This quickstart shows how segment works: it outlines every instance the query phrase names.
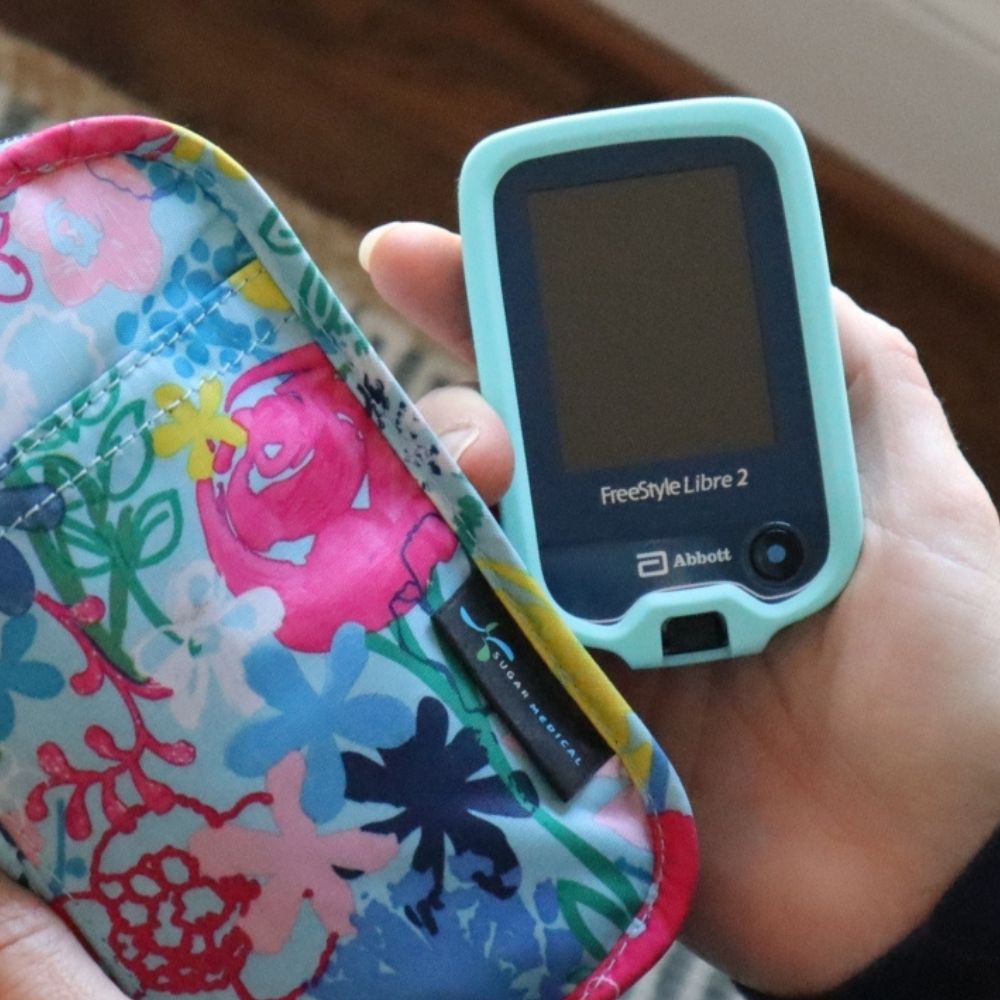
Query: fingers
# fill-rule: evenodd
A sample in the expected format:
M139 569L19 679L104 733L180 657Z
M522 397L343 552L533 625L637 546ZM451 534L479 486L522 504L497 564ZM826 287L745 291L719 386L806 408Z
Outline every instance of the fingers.
M434 390L426 395L418 404L418 408L488 505L495 505L509 486L513 472L513 453L509 437L500 418L478 393L467 387L456 386Z
M835 290L834 301L846 373L859 469L868 513L884 524L900 524L901 514L914 524L912 514L964 516L971 508L980 506L986 491L963 457L941 405L911 343L899 330L861 308L845 294Z
M436 226L419 223L390 223L369 232L359 247L359 259L381 296L411 322L462 357L472 361L473 356L462 269L460 237ZM488 505L494 505L509 487L513 471L513 452L508 434L497 413L473 390L462 386L434 390L417 403L420 411Z
M5 1000L125 1000L124 995L108 980L67 927L37 898L0 876L0 996Z
M987 536L995 529L996 511L981 482L965 461L912 345L899 331L857 306L849 297L837 291L834 300L843 351L865 511L871 520L893 533L923 537L929 532L956 555L966 555L951 538L975 537L974 524ZM463 357L472 359L470 323L467 313L459 236L437 227L418 223L393 223L370 232L359 249L359 257L381 295L412 322ZM498 417L471 390L445 390L424 400L421 409L486 501L493 505L509 485L513 468L512 446ZM961 522L964 533L945 530Z
M926 384L926 376L919 364L916 349L901 331L884 320L860 307L847 293L835 288L832 295L849 388L858 377L862 376L875 358L882 355L895 355L907 363L918 362L909 374L916 377L919 382Z
M467 361L473 360L470 326L466 304L460 236L438 227L421 223L390 223L371 231L364 239L359 249L359 262L368 272L375 287L385 301L416 326Z
M902 332L859 306L843 292L835 291L834 300L859 455L870 462L874 473L881 466L893 465L897 473L905 471L902 465L922 456L928 447L956 447L950 428L918 358L916 350ZM912 447L901 449L897 445L911 440Z
M848 384L857 450L869 512L878 512L880 506L897 508L911 498L926 505L928 473L935 470L950 481L938 497L946 504L967 495L977 481L961 455L940 404L932 390L911 344L898 330L857 306L847 295L835 291L834 297ZM358 253L380 295L412 322L463 357L472 358L470 328L465 299L460 237L443 229L420 223L391 223L367 234ZM512 447L498 418L475 393L467 390L432 395L422 407L428 420L457 455L463 470L488 502L493 503L508 486L512 470Z

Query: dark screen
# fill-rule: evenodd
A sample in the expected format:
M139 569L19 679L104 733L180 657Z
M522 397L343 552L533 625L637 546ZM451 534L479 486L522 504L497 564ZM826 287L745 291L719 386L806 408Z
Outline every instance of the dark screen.
M561 449L566 470L584 471L765 446L775 441L737 170L730 166L531 192L528 202L544 322L546 327Z

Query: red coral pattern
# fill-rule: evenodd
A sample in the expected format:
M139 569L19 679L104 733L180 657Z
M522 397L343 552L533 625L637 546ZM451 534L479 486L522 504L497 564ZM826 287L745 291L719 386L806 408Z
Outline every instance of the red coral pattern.
M72 789L66 813L66 830L73 840L85 840L93 833L93 826L86 798L91 787L99 787L101 806L111 829L116 832L131 832L135 827L135 813L126 807L119 790L120 779L129 780L145 806L158 814L166 813L177 803L176 793L167 785L150 777L144 768L143 759L147 752L169 764L180 767L189 766L196 758L196 748L188 741L162 742L152 735L139 708L138 700L159 701L170 697L173 691L152 681L139 684L122 675L85 631L80 617L91 623L103 608L91 598L75 608L69 608L41 592L35 596L37 604L65 628L85 655L86 667L70 679L71 688L79 695L86 697L96 694L107 680L118 693L132 723L134 737L131 746L122 747L105 727L93 724L85 731L84 742L97 756L110 762L104 770L78 768L71 764L64 750L55 741L47 741L37 748L37 760L48 778L32 789L27 798L26 815L33 822L40 822L50 814L45 795L54 789L68 787Z
M109 944L122 964L135 975L144 988L177 994L223 989L236 982L254 946L237 922L260 893L259 883L239 875L212 879L202 873L198 861L186 852L169 846L154 854L147 854L128 871L99 879L91 897L105 908L112 922Z
M135 977L144 995L148 990L180 996L230 989L239 1000L259 1000L243 981L244 968L255 949L253 941L243 926L251 906L261 896L261 882L243 875L210 876L193 854L169 844L141 856L133 865L121 871L106 871L104 858L121 833L109 829L100 839L95 852L89 890L60 896L52 904L65 921L71 924L70 903L94 902L106 912L111 927L107 942L117 961ZM175 807L194 813L211 828L220 828L253 804L271 804L271 795L256 792L241 799L232 809L222 814L198 800L178 794ZM274 1000L298 1000L326 967L337 944L337 935L330 935L312 977ZM149 809L139 806L128 811L133 825L151 814Z

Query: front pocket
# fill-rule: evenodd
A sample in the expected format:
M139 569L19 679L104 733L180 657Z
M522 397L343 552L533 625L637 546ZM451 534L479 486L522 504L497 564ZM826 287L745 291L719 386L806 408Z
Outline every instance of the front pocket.
M155 613L134 571L163 563L181 541L180 500L176 487L167 481L154 490L156 453L170 445L169 426L192 411L201 416L224 382L256 362L271 356L279 330L294 317L279 301L265 314L253 300L273 293L273 282L258 262L251 262L197 301L147 336L145 344L101 375L90 386L18 439L3 456L0 474L5 490L7 514L0 522L0 569L4 550L17 570L0 583L0 610L27 606L33 574L25 573L26 556L16 560L11 548L16 539L28 541L63 603L73 604L88 595L83 582L108 576L107 593L100 594L114 627L92 626L118 667L132 673L131 658L125 650L128 608L134 603L159 625L163 614Z

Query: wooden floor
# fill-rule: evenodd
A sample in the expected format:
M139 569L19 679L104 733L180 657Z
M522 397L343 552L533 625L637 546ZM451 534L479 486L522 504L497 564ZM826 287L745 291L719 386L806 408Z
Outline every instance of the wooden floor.
M318 204L363 227L394 218L421 218L454 225L454 187L462 156L479 137L503 126L553 114L660 98L726 92L727 86L577 0L173 0L2 0L0 22L67 55L163 110L164 115L209 134L255 170L270 173ZM831 151L814 144L834 279L860 301L905 329L916 342L970 459L1000 499L1000 257Z

